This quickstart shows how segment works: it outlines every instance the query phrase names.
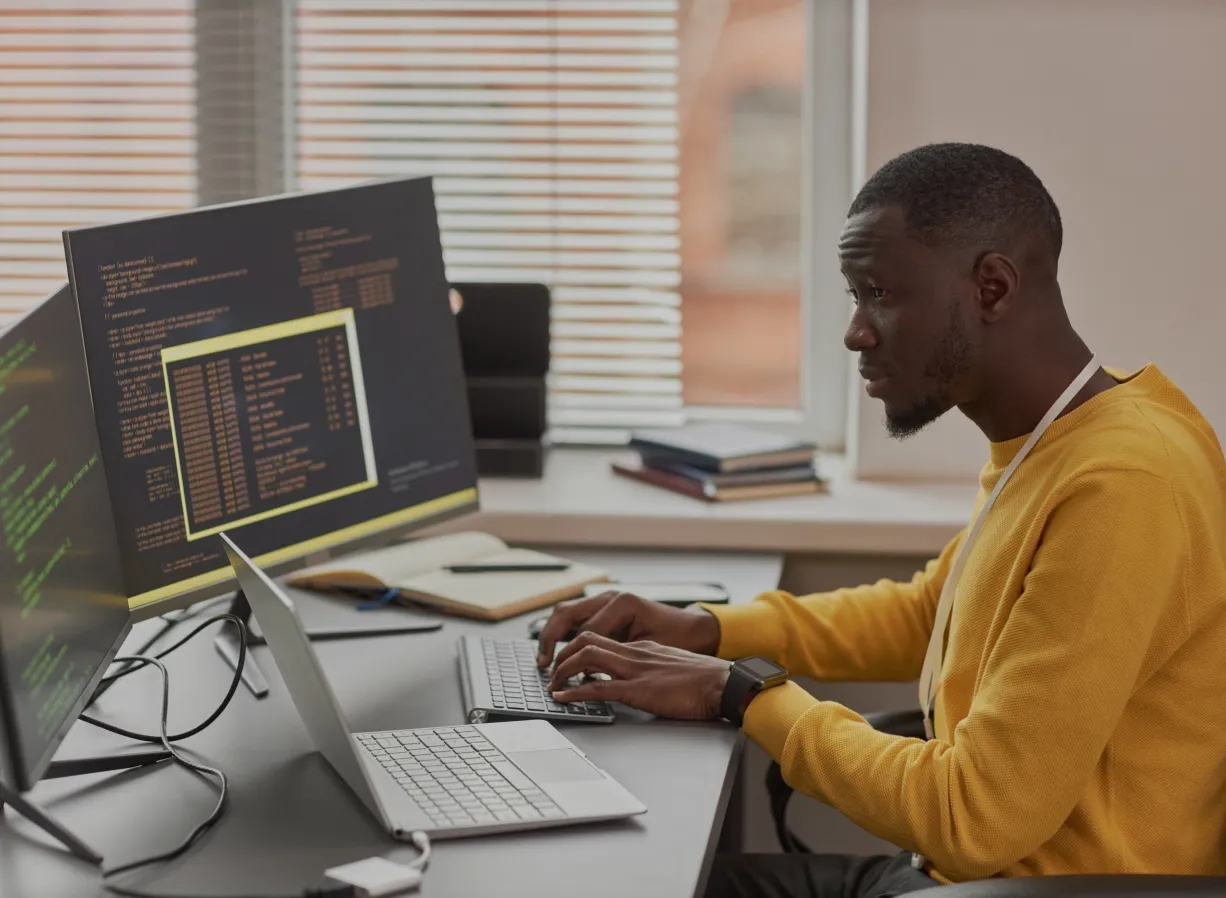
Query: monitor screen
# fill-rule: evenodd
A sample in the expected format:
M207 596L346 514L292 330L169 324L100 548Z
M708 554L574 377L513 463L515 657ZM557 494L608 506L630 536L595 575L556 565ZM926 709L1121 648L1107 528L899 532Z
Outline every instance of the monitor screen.
M431 182L408 178L313 194L286 195L126 223L64 232L70 277L79 307L104 463L115 508L125 578L132 606L217 593L232 577L217 533L230 532L262 566L276 566L319 550L389 535L475 507L477 479L458 337L450 306Z
M78 319L70 289L66 286L0 336L0 622L0 756L5 759L0 773L22 790L32 787L126 634L130 618L99 442L94 424Z

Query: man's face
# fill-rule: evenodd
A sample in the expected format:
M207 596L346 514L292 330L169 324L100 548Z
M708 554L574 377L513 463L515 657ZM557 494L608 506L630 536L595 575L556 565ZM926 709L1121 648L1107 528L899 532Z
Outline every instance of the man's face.
M840 264L856 306L844 340L847 349L860 354L859 369L869 395L884 402L887 427L892 436L902 439L919 431L957 404L960 383L971 366L972 348L963 316L975 294L968 260L961 259L959 253L926 246L906 234L904 214L897 207L867 210L848 218L839 241Z

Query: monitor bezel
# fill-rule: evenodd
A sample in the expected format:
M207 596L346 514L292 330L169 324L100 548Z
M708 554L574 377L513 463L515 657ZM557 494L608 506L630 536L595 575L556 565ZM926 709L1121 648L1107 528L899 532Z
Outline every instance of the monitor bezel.
M134 619L129 606L128 618L82 692L73 705L40 757L32 762L27 758L18 735L12 688L4 666L0 664L0 778L19 792L29 791L42 778L69 731L76 722L132 630ZM1 338L19 327L45 304L65 290L69 290L75 310L77 300L69 284L65 283L38 302L0 332ZM0 655L5 651L4 634L0 629ZM82 340L80 348L84 359L84 346ZM93 399L91 390L89 398L92 407Z
M17 725L13 717L12 692L2 666L0 666L0 695L4 699L0 707L0 772L17 791L26 792L32 789L44 775L68 733L76 723L131 632L134 623L130 610L129 617L82 692L47 745L42 755L31 763L25 756L17 733ZM3 637L0 633L0 652L4 652Z
M473 485L478 494L474 501L404 524L398 524L383 530L351 540L343 540L332 546L313 550L274 564L265 565L258 559L253 559L270 577L280 577L301 569L323 563L331 559L385 547L406 541L416 532L479 511L479 487ZM237 592L237 580L231 567L229 575L221 581L128 608L133 622L139 622L210 599ZM241 540L241 530L237 530L235 538Z

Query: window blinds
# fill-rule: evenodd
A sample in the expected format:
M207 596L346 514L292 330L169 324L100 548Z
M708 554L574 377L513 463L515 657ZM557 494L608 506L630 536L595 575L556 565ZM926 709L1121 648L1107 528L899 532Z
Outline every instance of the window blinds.
M0 0L0 329L67 280L60 232L65 228L136 218L195 205L195 187L193 4L190 0L97 0L88 3L59 0Z
M677 0L302 0L297 11L297 164L300 189L322 189L382 176L434 175L448 278L453 281L538 281L551 285L553 300L550 436L557 442L624 442L631 427L682 424L677 178Z

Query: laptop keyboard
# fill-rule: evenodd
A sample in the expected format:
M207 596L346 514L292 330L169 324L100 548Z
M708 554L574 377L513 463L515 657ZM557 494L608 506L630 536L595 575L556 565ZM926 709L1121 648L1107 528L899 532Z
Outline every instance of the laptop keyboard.
M563 715L567 718L610 718L613 713L609 705L602 701L564 704L554 701L547 689L552 672L538 668L536 660L536 642L528 640L499 640L483 636L481 643L494 710L535 712L556 720L556 715Z
M395 732L359 734L356 738L439 827L461 827L560 818L567 814L472 726L460 726Z

